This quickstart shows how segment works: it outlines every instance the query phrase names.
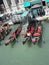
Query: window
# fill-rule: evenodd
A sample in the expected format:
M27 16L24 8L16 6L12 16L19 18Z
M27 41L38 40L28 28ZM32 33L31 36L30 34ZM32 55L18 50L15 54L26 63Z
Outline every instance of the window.
M7 0L9 6L11 9L11 1L9 0Z
M19 2L19 0L15 0L16 4L20 3Z
M43 6L47 6L46 5L45 1L42 1Z
M0 0L0 13L4 13L5 9L5 7L3 1L4 0Z

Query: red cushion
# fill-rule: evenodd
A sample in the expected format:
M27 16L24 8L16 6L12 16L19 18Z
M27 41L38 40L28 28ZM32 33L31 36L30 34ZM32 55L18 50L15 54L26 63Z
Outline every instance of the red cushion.
M31 30L34 30L34 27L32 25Z
M37 32L40 33L41 33L41 29L38 29Z
M12 39L14 36L15 38L15 33L11 34Z
M32 26L30 31L31 31L32 34L34 31L34 27Z
M34 33L33 36L40 37L40 34L38 33Z
M0 32L2 32L2 29L0 29Z
M32 42L35 43L36 41L35 37L34 39L33 37Z
M21 28L18 28L17 33L18 35L21 30Z

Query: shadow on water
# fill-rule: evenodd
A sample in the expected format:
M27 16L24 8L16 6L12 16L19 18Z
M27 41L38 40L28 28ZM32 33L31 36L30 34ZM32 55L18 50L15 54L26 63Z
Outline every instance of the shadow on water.
M2 42L0 42L0 46L2 46Z
M19 37L15 38L11 43L11 47L13 48L19 41L18 42ZM20 35L19 34L19 36L20 36Z
M42 45L42 35L37 43L38 47L40 47L41 49Z
M37 41L37 45L41 48L43 45L44 43L45 45L45 38L44 34L45 30L44 23L42 26L42 31L41 36L38 42Z
M42 48L42 43L43 45L42 41L42 37L41 37L38 42L34 43L36 44L32 43L32 41L30 40L26 43L28 47L33 47L31 46L36 45L40 48Z
M18 44L18 42L15 38L14 40L14 41L10 43L12 48L14 48L17 42Z
M32 43L31 38L30 41L29 39L27 43L26 43L28 47L32 47Z

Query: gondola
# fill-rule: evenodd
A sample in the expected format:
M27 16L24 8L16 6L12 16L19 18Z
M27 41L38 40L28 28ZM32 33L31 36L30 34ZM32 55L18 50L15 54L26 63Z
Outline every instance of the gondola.
M3 40L5 36L5 32L4 29L0 29L0 40Z
M37 29L32 36L32 38L31 38L33 43L36 44L37 43L41 43L39 41L41 40L43 28L42 22L39 22L39 24L37 28Z
M15 30L16 31L12 33L9 38L5 43L6 46L10 44L8 43L10 43L17 39L21 31L21 27L19 27Z
M24 45L27 41L31 40L31 37L34 32L35 29L34 26L32 26L27 29L26 34L24 38L23 43Z
M35 26L33 22L33 25L31 21L31 26L29 22L29 27L27 31L26 32L26 36L24 38L23 43L24 45L27 41L31 40L31 41L34 45L37 41L38 43L41 38L42 34L42 27L43 29L42 22L41 21L35 22Z
M5 36L9 34L11 30L10 27L11 26L7 23L3 25L0 29L0 40L2 40L6 37Z
M11 30L11 29L9 24L7 23L6 23L1 27L3 27L6 33L7 36L10 32Z

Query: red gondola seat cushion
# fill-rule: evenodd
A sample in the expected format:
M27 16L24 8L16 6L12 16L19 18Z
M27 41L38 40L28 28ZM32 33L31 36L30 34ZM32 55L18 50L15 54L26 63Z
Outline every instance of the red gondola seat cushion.
M33 36L38 37L40 37L40 33L34 33Z
M32 42L35 43L36 41L35 37L34 39L33 37Z
M2 29L0 29L0 32L2 32Z
M15 37L15 33L11 34L11 37L14 38Z
M30 31L31 31L32 34L34 31L34 27L32 26Z

